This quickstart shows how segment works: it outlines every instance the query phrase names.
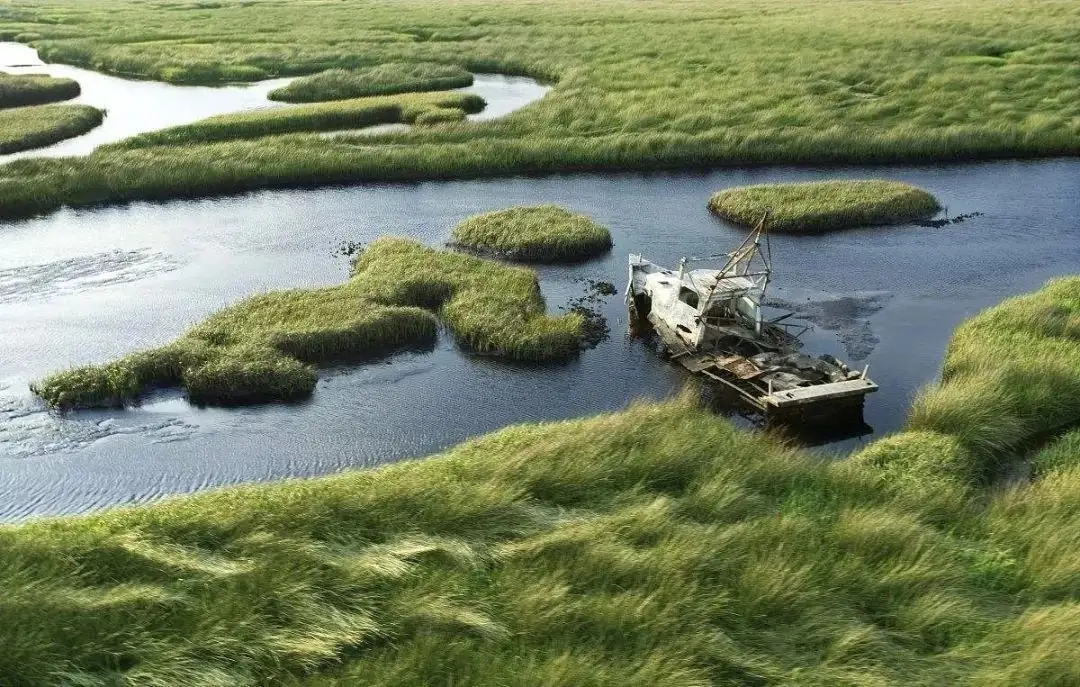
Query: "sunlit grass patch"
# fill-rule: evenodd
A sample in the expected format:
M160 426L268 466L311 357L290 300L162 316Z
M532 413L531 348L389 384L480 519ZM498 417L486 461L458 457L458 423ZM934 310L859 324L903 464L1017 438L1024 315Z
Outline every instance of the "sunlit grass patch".
M451 241L456 246L513 260L544 262L578 261L594 257L610 249L612 245L610 232L586 216L574 213L554 205L516 207L473 216L458 224L452 232Z
M271 100L298 103L330 101L372 96L425 91L439 91L468 86L473 83L473 75L462 67L453 65L428 63L390 63L355 70L333 69L311 76L301 77L269 94Z
M7 154L47 146L63 140L84 134L102 123L104 115L100 110L86 105L40 105L0 110L0 154Z
M425 93L347 100L215 116L195 123L142 134L109 146L113 149L122 149L251 138L288 133L357 129L382 124L432 124L445 121L461 121L467 113L476 113L483 110L485 103L481 96L459 93Z
M315 390L318 365L367 360L403 349L430 345L437 335L437 316L450 330L458 342L473 352L527 361L563 360L578 354L583 336L580 315L547 316L535 273L464 255L431 249L407 240L384 238L372 243L357 260L352 278L340 286L272 292L251 298L216 313L170 345L132 354L114 362L59 371L34 384L32 389L52 407L65 408L123 405L151 388L183 387L195 403L232 404L304 398Z
M909 431L865 450L868 457L892 455L884 447L895 444L901 462L889 460L897 469L912 470L931 479L949 479L978 485L996 477L1002 469L1014 464L1025 451L1057 432L1080 423L1080 277L1054 279L1038 292L1009 299L969 319L956 330L947 349L940 383L927 387L915 399L906 425ZM1046 470L1070 462L1059 452L1070 450L1066 446L1036 458L1036 470ZM923 460L935 455L941 473L935 477Z
M779 184L767 184L726 189L713 195L708 203L709 209L722 218L743 225L755 225L767 208L771 208L769 228L778 232L813 233L863 226L901 223L930 217L942 208L932 195L912 185L885 180L839 180L819 182Z
M1076 514L1044 506L1049 495L1040 485L968 500L955 491L951 520L941 521L937 502L883 489L875 465L816 457L741 430L684 398L587 419L509 427L428 459L316 479L232 488L137 508L0 528L5 565L0 566L0 672L21 684L49 683L77 674L83 682L353 684L586 684L624 686L731 684L952 684L970 677L1012 675L1018 684L1069 684L1075 670L1070 641L1075 612L1062 594L1070 559L1057 547Z
M0 71L0 109L53 103L77 97L80 93L80 86L75 80L63 78L56 78L45 75L12 75Z

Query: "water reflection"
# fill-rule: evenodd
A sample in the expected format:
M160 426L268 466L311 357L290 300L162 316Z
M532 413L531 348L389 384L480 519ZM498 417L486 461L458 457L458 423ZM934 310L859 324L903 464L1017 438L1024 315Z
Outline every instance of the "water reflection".
M803 169L725 169L710 172L588 175L262 192L231 198L78 210L1 226L0 274L6 280L0 305L0 518L86 510L220 485L319 474L428 454L482 433L516 422L573 417L620 408L636 398L677 394L688 377L626 334L625 308L618 294L600 304L613 335L567 366L532 368L464 355L443 335L433 352L324 373L310 403L238 409L194 408L173 391L147 400L140 408L59 416L46 414L26 390L28 382L58 367L99 361L170 340L223 305L264 289L335 284L347 275L348 258L337 255L344 240L366 243L391 232L441 246L455 223L472 214L518 204L553 202L590 215L612 230L615 246L610 255L582 265L539 268L544 292L552 312L584 294L583 280L602 280L625 286L627 252L643 252L663 264L675 264L682 255L709 254L728 249L744 232L710 217L704 203L717 189L748 183L881 176L920 185L935 194L954 213L984 212L982 216L939 228L908 226L861 230L822 236L774 236L775 278L770 291L778 299L799 305L816 328L805 337L808 352L846 357L845 347L858 346L881 390L867 398L865 418L878 435L899 428L915 391L936 376L947 338L961 320L1007 296L1037 288L1049 277L1078 271L1080 255L1080 160L1054 160L957 166ZM59 282L51 277L57 264L78 265L80 278ZM115 284L91 274L98 263L103 271L125 271ZM847 451L866 438L830 443L828 451Z

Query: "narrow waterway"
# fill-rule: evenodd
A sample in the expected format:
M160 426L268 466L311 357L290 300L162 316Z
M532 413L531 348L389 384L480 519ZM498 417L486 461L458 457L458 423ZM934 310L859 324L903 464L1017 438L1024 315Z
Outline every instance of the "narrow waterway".
M169 202L75 211L0 226L0 518L14 519L41 514L72 513L226 484L321 474L432 453L479 434L516 422L573 417L622 407L637 397L663 397L679 390L686 377L639 342L627 339L622 299L612 296L605 308L612 337L568 366L522 367L463 355L445 335L432 353L401 355L385 362L326 372L310 402L229 410L193 408L177 393L159 395L135 409L58 415L46 412L27 390L28 382L60 367L97 362L170 340L208 314L242 297L267 289L328 284L345 279L348 259L335 254L342 240L367 242L385 233L409 236L437 246L445 242L453 225L470 214L522 203L557 203L588 214L612 229L616 245L609 256L580 266L541 268L542 285L552 311L583 292L582 278L609 280L624 288L627 252L639 252L660 263L728 250L744 233L708 215L704 202L717 189L748 183L876 176L916 183L938 196L951 214L982 212L982 216L939 228L908 226L860 230L813 237L774 236L774 296L798 307L816 328L807 338L807 351L833 354L869 368L882 390L867 399L866 419L877 435L897 429L916 390L935 378L949 333L963 319L1008 296L1038 288L1047 278L1080 271L1080 160L1054 160L945 166L807 169L732 169L698 173L615 174L383 185L303 191L274 191L214 200ZM845 451L870 437L830 448Z
M91 105L107 112L103 124L85 134L46 147L0 156L0 163L28 157L56 157L88 154L101 145L115 142L143 133L191 123L216 115L289 106L267 99L270 92L290 82L291 78L273 79L252 83L212 87L175 85L154 81L125 79L67 65L43 63L33 48L19 43L0 42L0 71L15 74L43 74L77 80L81 88L80 97L64 102ZM483 121L500 118L539 99L552 89L526 77L511 77L494 74L476 74L472 86L454 90L480 95L487 104L483 111L469 116L470 121ZM361 131L373 133L402 126L389 125L385 127L371 127Z

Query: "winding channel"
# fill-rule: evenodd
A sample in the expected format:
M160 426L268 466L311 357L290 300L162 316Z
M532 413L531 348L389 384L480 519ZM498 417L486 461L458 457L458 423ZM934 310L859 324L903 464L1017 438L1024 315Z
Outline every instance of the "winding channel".
M142 133L191 123L216 115L291 106L267 99L270 92L290 82L292 78L271 79L253 83L213 87L173 85L154 81L125 79L67 65L43 63L33 48L19 43L0 42L0 71L16 74L43 74L77 80L82 91L79 97L65 102L90 105L107 111L103 124L83 135L62 141L47 147L0 156L0 163L28 157L87 155L100 145L116 142ZM483 121L500 118L543 97L551 88L525 77L511 77L495 74L475 74L473 85L455 90L482 96L487 104L483 111L469 116L470 121ZM386 125L357 131L371 133L408 127L404 125Z
M516 204L558 203L611 227L616 246L607 257L581 265L540 269L542 285L552 312L583 293L583 278L625 283L627 252L639 252L666 265L682 256L724 252L740 239L743 231L710 217L704 202L719 188L750 183L879 176L914 183L937 195L952 215L981 212L976 218L939 228L908 226L859 230L823 236L774 236L774 297L798 308L816 328L806 338L807 349L867 364L882 390L867 400L866 418L875 435L831 446L840 452L900 427L913 394L936 376L950 331L963 319L1008 296L1037 288L1048 278L1080 270L1080 159L931 166L729 169L708 172L597 174L262 192L225 198L64 211L0 227L0 520L82 512L229 484L316 475L425 455L511 423L575 417L621 407L639 397L663 397L679 390L686 378L645 346L624 336L626 316L618 296L603 306L613 335L568 366L524 367L463 355L445 335L431 353L399 355L385 362L325 372L310 402L229 409L191 407L178 393L158 394L135 409L49 414L28 391L28 382L58 368L107 360L130 351L167 342L221 306L266 289L334 284L347 276L347 259L336 254L342 241L366 242L390 232L441 246L454 224L471 214Z

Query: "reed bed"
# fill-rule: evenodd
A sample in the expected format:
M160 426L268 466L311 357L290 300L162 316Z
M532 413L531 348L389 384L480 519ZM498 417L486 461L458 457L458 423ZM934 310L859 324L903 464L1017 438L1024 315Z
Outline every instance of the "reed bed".
M49 4L20 0L20 18L0 17L0 31L34 32L43 58L118 73L182 81L219 82L405 62L460 64L472 70L529 75L557 83L547 97L501 121L474 125L428 127L351 143L317 140L258 143L267 149L256 156L245 146L207 149L179 146L144 151L138 163L106 151L69 169L68 162L44 163L0 191L0 211L7 216L78 204L173 196L214 195L252 188L317 185L352 181L472 177L591 170L636 170L757 164L958 160L1080 154L1080 97L1071 68L1080 58L1073 28L1080 23L1079 6L1033 0L924 0L883 4L870 0L829 0L793 5L771 0L660 2L554 0L543 4L477 0L436 9L428 2L321 3L311 11L285 3L247 4L227 1L211 9L178 5L161 12L149 5L89 2ZM177 176L173 185L143 181L163 168ZM851 19L873 13L871 24ZM107 178L97 168L115 167Z
M216 116L193 124L174 127L135 136L107 147L116 150L233 140L299 132L311 132L356 129L383 124L432 124L440 122L464 120L466 112L475 113L484 110L485 102L480 96L460 93L433 93L356 99Z
M541 262L569 262L580 261L595 257L611 249L612 243L610 232L584 215L576 214L555 205L521 206L473 216L458 224L453 230L451 237L452 244L469 250L513 260Z
M104 115L99 109L83 105L39 105L34 106L0 110L0 155L42 147L86 133L102 123Z
M577 314L547 317L535 272L469 256L434 250L404 239L383 238L371 244L358 258L351 279L340 286L272 292L247 299L214 314L173 343L157 349L138 352L113 362L60 371L34 384L31 389L53 407L65 409L121 405L137 401L139 395L152 388L182 387L193 402L225 405L302 399L315 391L318 365L365 361L404 349L430 346L435 340L440 319L461 345L476 353L527 361L561 361L577 355L582 343L582 318Z
M942 209L932 194L909 184L883 180L838 180L806 183L768 184L730 188L714 194L708 202L709 210L723 219L745 226L753 226L761 219L766 209L770 208L769 228L777 232L794 233L819 233L855 227L904 223L931 217Z
M268 97L272 100L295 103L305 103L352 99L363 97L415 92L448 90L472 85L474 79L471 73L459 66L433 63L399 63L379 65L356 70L334 69L310 76L298 78L286 86L271 92Z
M81 91L79 84L72 79L56 78L45 75L16 75L0 72L0 109L48 104L71 99L77 97Z

